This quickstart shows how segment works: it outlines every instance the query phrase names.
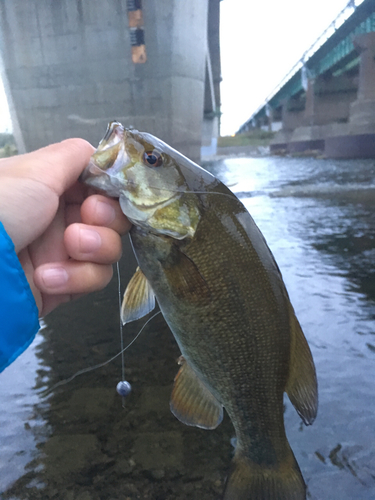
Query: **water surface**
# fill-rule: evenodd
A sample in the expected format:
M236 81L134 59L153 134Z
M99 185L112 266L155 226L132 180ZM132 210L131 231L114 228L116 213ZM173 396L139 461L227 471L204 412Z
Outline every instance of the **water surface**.
M163 500L218 499L232 454L230 440L234 433L227 418L215 432L186 427L170 415L168 402L179 353L173 338L160 315L154 319L126 354L126 375L134 390L123 407L114 389L121 376L120 358L102 368L80 376L43 398L41 391L81 369L105 361L117 353L120 345L118 322L116 281L108 289L61 308L46 318L46 325L33 346L0 376L1 419L0 424L0 491L5 499L121 500L144 499ZM261 229L281 269L293 304L311 347L317 367L320 397L318 417L312 427L305 427L288 401L285 416L287 434L308 486L308 498L316 500L375 500L375 326L375 161L343 161L266 157L226 159L207 166L239 196ZM134 271L135 263L125 239L125 255L121 265L124 286ZM130 342L144 321L127 326L125 337Z

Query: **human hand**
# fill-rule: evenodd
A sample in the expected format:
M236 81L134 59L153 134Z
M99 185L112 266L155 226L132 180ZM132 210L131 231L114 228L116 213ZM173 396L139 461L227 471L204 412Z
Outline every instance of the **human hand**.
M130 228L130 223L123 214L117 201L100 195L88 195L88 188L76 181L89 161L94 149L89 143L81 139L69 139L31 153L0 160L0 219L13 242L18 256L29 283L41 316L45 315L62 302L66 302L79 295L100 289L107 285L112 276L112 264L120 259L121 253L121 234L125 234Z

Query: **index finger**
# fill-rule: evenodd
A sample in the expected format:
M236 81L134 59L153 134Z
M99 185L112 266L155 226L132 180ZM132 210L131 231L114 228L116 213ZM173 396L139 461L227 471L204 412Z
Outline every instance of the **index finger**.
M87 165L95 149L91 144L83 139L77 138L72 139L67 139L59 143L53 144L30 153L18 157L18 161L25 159L25 169L27 166L27 171L26 176L34 179L44 184L56 193L59 197L76 182L79 176Z

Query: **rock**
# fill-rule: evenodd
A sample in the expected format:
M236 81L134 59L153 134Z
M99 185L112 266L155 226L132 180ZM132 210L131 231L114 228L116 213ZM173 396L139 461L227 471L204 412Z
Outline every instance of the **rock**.
M165 471L162 469L154 469L156 470L152 470L150 475L151 475L152 478L156 480L160 480L164 478L165 474Z
M74 435L60 435L52 436L45 444L43 450L46 456L45 461L45 473L46 477L60 483L65 481L66 476L80 471L93 464L106 462L107 458L100 450L99 442L96 436L89 434L76 434Z
M65 495L63 496L63 500L75 500L74 495L75 494L71 491L65 492Z
M92 500L92 496L91 495L88 491L85 491L81 493L74 499L77 500Z
M138 412L146 414L150 412L155 412L159 415L168 414L168 416L170 412L169 403L170 397L172 390L172 385L166 386L156 386L146 387L143 391L138 403Z
M76 415L77 418L82 419L86 419L92 421L102 417L106 415L111 407L114 403L114 399L116 395L115 386L113 389L103 388L98 388L82 388L75 390L68 402L64 406L66 407L61 410L62 416L68 418L72 415Z
M126 459L121 459L117 461L116 462L114 468L115 471L120 474L125 475L126 475L130 474L133 469L135 464L134 461Z
M141 466L142 469L152 471L164 469L169 467L176 468L182 467L183 457L183 441L181 435L177 432L165 432L163 433L143 433L136 438L134 445L134 458L137 465Z

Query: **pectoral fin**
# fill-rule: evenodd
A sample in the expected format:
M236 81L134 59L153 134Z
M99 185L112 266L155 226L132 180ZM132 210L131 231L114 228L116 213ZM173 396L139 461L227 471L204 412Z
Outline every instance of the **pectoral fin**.
M176 246L171 252L169 261L165 263L164 268L165 275L176 296L185 300L193 304L201 304L205 301L210 300L211 294L207 283L201 274L196 264Z
M190 366L182 356L178 362L182 365L176 376L171 398L170 407L173 414L182 422L187 425L195 426L206 429L214 429L220 424L223 418L223 407L200 379L196 373Z
M306 425L312 424L317 414L318 401L317 382L315 368L311 352L305 337L291 305L290 308L291 346L290 365L289 378L285 389L291 401L297 412L301 417Z
M129 283L125 291L121 309L121 319L123 324L136 320L144 316L154 309L155 305L155 296L145 276L139 267L138 268Z

